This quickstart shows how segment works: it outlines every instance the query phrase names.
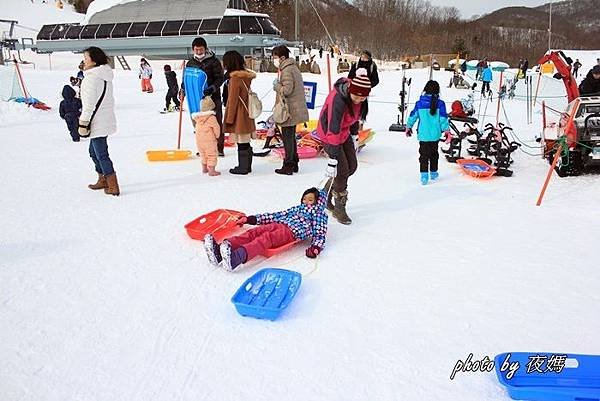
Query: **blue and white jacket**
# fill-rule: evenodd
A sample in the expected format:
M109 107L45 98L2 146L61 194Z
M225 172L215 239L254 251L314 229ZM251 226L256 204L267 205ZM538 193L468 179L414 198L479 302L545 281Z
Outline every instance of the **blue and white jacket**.
M311 245L317 246L322 249L326 239L328 216L325 211L325 206L327 198L327 194L324 190L320 190L317 204L309 206L302 204L294 206L286 210L272 213L267 213L255 215L258 224L281 223L287 225L293 233L295 238L299 240L304 240L310 237L312 238Z
M407 123L409 128L412 128L417 121L420 121L417 130L417 137L419 141L428 142L435 142L440 139L442 132L447 131L449 128L448 116L444 102L438 98L437 103L437 110L435 115L430 115L430 107L432 99L432 95L424 94L420 98L416 103L414 108L410 114Z

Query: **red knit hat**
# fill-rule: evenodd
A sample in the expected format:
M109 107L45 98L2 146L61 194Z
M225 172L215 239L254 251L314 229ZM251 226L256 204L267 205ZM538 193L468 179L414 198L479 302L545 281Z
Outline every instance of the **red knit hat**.
M349 93L355 95L364 97L369 96L371 89L371 83L369 79L366 74L366 70L361 68L357 70L357 76L350 81L349 89Z

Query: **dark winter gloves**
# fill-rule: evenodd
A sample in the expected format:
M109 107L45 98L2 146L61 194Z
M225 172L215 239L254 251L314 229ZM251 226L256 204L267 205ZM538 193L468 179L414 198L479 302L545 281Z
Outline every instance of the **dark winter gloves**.
M411 128L407 128L405 132L406 137L411 137L412 135L412 130Z
M213 85L212 85L210 86L209 86L205 89L204 89L203 93L204 97L209 96L211 96L215 91L215 89Z
M254 216L242 216L237 219L236 223L238 226L242 226L245 224L253 225L257 225L257 218Z
M315 245L312 245L308 248L307 248L305 253L308 258L315 258L320 254L321 250L321 248Z
M90 123L89 121L80 121L82 120L79 121L78 132L81 138L86 138L90 136L90 131L89 127Z
M334 178L337 174L337 167L338 161L335 159L329 158L325 173L326 178L327 177Z

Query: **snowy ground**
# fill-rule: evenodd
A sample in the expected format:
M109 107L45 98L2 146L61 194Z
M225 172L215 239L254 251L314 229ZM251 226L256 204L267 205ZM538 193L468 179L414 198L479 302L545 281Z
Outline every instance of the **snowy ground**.
M368 125L379 133L360 155L360 169L350 181L348 210L355 223L344 227L331 219L325 250L316 263L304 257L304 246L229 273L209 265L200 243L187 237L183 224L208 211L224 207L252 213L283 209L295 203L304 189L322 181L325 159L302 160L300 174L289 177L275 175L276 160L257 158L250 176L238 177L225 172L236 163L235 150L228 148L218 167L225 174L213 179L201 174L199 159L174 163L148 163L145 150L176 147L177 115L160 115L166 86L160 73L155 73L155 94L141 94L136 72L116 71L115 87L119 133L108 141L123 195L112 198L85 188L96 177L84 143L72 143L58 114L59 92L73 70L51 71L39 69L24 72L31 94L54 107L48 113L13 104L0 104L0 141L3 176L0 192L0 327L0 400L130 400L368 400L505 400L509 398L492 373L459 374L452 382L449 377L456 362L471 353L478 359L507 351L537 351L599 354L600 275L597 269L598 175L552 180L542 208L534 205L548 167L544 160L517 153L513 177L479 181L463 176L456 165L440 161L440 181L424 188L418 182L417 141L386 130L395 119L401 71L382 72L381 85L373 91ZM276 323L239 317L229 299L247 277L266 266L289 268L305 274L298 297ZM532 126L527 124L524 100L505 102L510 121L520 138L531 144L540 131L541 117L537 108ZM259 74L254 86L261 97L268 92L275 74ZM428 79L426 70L413 70L412 101ZM305 81L319 81L318 105L324 103L326 77L305 74ZM184 121L183 148L193 149L192 125ZM444 89L442 97L448 103L465 95L464 91ZM496 102L487 107L488 122L495 121ZM445 86L450 73L436 72L433 76ZM546 90L544 96L561 96L560 86L557 91ZM274 98L271 92L263 101L270 109Z

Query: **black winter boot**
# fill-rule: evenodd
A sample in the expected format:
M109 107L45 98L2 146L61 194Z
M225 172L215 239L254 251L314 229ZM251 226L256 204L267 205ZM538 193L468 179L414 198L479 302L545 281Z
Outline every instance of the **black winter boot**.
M277 174L286 175L292 175L294 171L294 165L291 163L284 162L282 168L278 169L274 169Z
M248 163L247 168L248 166L248 172L251 173L252 171L253 154L253 150L250 144L248 144Z
M251 172L252 154L252 150L249 144L238 144L238 166L229 170L231 174L241 175L245 175Z
M348 197L348 193L346 189L345 191L339 192L332 191L335 198L335 202L334 209L332 215L336 220L342 224L347 225L351 224L352 222L346 211L346 205Z

